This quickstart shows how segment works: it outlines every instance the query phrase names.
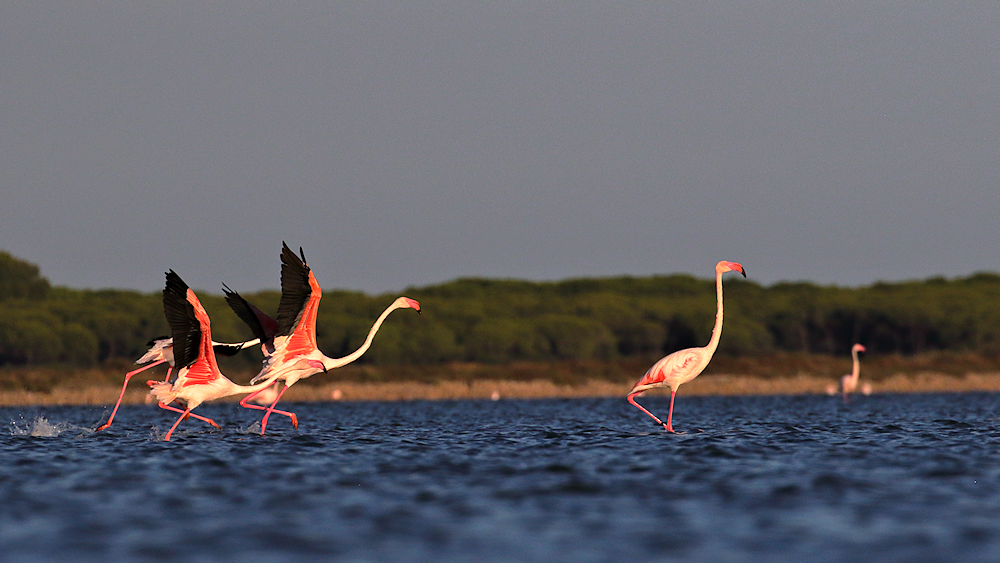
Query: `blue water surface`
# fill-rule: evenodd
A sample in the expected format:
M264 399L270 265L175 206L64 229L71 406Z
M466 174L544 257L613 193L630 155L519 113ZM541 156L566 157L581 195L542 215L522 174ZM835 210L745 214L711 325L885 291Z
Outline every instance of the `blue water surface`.
M108 415L102 407L0 408L10 427L0 438L0 555L8 561L573 561L987 561L1000 559L1000 394L971 393L861 396L846 406L837 398L813 396L731 397L678 397L672 435L622 399L603 399L287 404L301 419L297 431L282 417L271 418L267 436L259 436L259 415L231 403L202 405L197 411L224 426L218 431L194 419L183 422L170 443L161 440L176 415L151 407L123 407L109 431L92 432ZM653 412L665 416L669 399L654 397L640 400Z

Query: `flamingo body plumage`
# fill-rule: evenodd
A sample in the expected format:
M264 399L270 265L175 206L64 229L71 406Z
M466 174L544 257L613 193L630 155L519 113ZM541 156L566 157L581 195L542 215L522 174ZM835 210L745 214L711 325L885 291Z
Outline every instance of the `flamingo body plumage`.
M211 339L210 320L207 313L194 293L173 270L166 273L166 286L163 292L164 311L171 329L174 346L173 350L177 375L173 383L150 381L151 393L163 407L176 399L184 402L186 408L163 439L168 442L180 422L189 416L192 410L204 402L236 394L256 392L272 384L271 378L257 386L246 386L235 384L220 372Z
M126 373L121 392L107 422L95 429L95 431L102 431L111 426L122 401L128 384L131 378L141 372L154 367L163 363L167 363L168 367L164 382L169 382L171 374L175 364L173 350L173 337L163 336L154 339L147 343L148 349L143 356L136 360L134 364L146 364L139 368ZM256 339L240 343L223 343L212 341L214 352L227 356L232 356L244 349L248 348L257 344L259 340ZM191 414L196 418L218 427L214 421L197 415ZM172 408L168 410L182 411Z
M866 348L860 344L854 344L852 347L852 373L844 375L841 379L841 392L845 403L849 402L849 394L857 392L859 385L860 367L859 352L866 352ZM861 392L866 395L871 394L871 387L868 383L861 384Z
M349 364L362 356L368 349L381 325L393 310L410 307L420 313L420 306L417 301L406 297L399 297L383 311L371 328L364 343L354 352L342 358L329 358L318 349L316 334L316 322L322 291L300 248L301 259L283 242L281 277L282 292L277 317L277 333L273 339L273 351L265 357L262 369L251 381L251 385L266 379L284 382L284 386L268 408L261 422L261 435L265 433L267 421L275 406L285 392L299 380ZM242 399L241 405L254 409L248 402L254 399L254 394Z
M685 349L674 352L657 361L636 383L626 397L629 402L651 417L669 432L674 432L672 425L672 414L676 392L679 386L696 378L709 364L720 341L723 322L723 301L722 276L725 272L736 271L746 277L745 269L738 262L719 261L716 266L717 312L715 325L708 346ZM640 395L646 390L660 387L669 387L672 391L667 423L666 424L635 401L635 397Z
M250 303L239 294L223 284L224 291L227 302L240 319L244 321L250 328L257 341L261 342L261 349L266 360L274 351L274 339L279 329L278 322ZM270 405L275 402L279 394L275 384L251 394L240 402L246 408L268 411L266 407L259 405ZM298 427L297 416L292 412L273 409L269 412L275 412L289 417L294 428ZM248 404L252 402L258 404Z

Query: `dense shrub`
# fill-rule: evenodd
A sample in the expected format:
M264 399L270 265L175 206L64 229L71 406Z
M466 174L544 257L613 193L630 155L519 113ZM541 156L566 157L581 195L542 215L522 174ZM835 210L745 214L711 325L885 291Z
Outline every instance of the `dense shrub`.
M545 282L469 278L404 291L422 303L423 316L404 309L388 317L361 363L383 364L470 361L493 363L528 360L605 360L619 358L655 358L679 349L708 343L716 314L715 280L674 274L666 276L598 278ZM855 341L866 345L870 353L917 354L940 351L1000 355L1000 274L979 273L952 280L941 278L848 288L799 282L763 286L732 276L727 276L725 328L718 352L719 356L747 356L776 353L845 355ZM117 290L88 291L49 286L36 267L0 251L0 366L129 364L145 351L148 340L168 333L159 292L149 294ZM359 292L326 291L319 312L316 334L320 348L330 357L345 357L363 344L373 322L397 295L370 296ZM221 295L199 295L212 320L213 337L219 341L239 342L251 338L248 328L230 311ZM266 312L275 312L281 294L273 290L243 295ZM254 370L261 362L260 352L248 352L226 362Z

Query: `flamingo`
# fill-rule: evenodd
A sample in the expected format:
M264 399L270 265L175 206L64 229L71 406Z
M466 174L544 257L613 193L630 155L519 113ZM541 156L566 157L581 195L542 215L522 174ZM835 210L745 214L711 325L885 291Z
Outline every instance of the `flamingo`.
M627 397L628 401L651 417L669 432L674 432L672 425L672 413L676 391L679 386L696 378L708 365L720 341L723 323L723 299L722 276L725 272L736 271L746 277L745 269L737 262L720 261L716 266L717 314L710 341L707 346L680 350L672 353L655 363L632 388ZM650 388L669 386L671 390L670 410L666 424L636 402L634 398Z
M148 381L150 392L164 409L171 402L178 399L184 402L186 407L163 439L168 442L181 421L191 415L191 411L203 402L241 393L253 393L273 384L273 377L258 385L246 386L235 384L220 372L212 345L209 317L195 294L174 271L166 272L166 284L163 294L164 311L172 333L175 364L178 368L176 379L172 384L168 382Z
M860 344L854 344L852 348L852 356L853 362L851 374L845 374L841 379L841 391L845 405L849 400L849 394L856 392L858 387L860 371L860 363L858 355L859 352L866 352L866 348ZM871 386L866 382L861 385L861 392L866 395L871 395Z
M112 424L129 382L134 375L163 363L168 363L168 369L164 382L169 382L174 365L173 341L171 337L163 336L154 339L147 343L148 351L134 363L137 364L148 364L125 374L125 378L121 392L108 421L96 429L95 432L105 430ZM244 349L259 343L256 339L241 343L231 344L212 341L212 345L216 353L228 356L232 356ZM194 414L190 415L219 428L216 423L210 419ZM184 411L164 405L160 407L179 412Z
M301 259L283 242L281 278L282 294L277 315L278 331L273 340L273 352L265 358L262 370L251 381L251 385L264 380L283 381L284 386L267 409L247 404L256 394L247 395L240 404L247 408L259 408L266 411L261 423L261 435L264 435L268 419L274 408L284 393L299 380L349 364L359 358L367 351L382 323L393 310L410 307L420 313L420 306L417 301L406 297L399 297L381 313L371 328L364 343L354 352L342 358L329 358L317 348L316 333L316 320L322 291L300 248Z
M262 352L266 359L274 350L274 338L278 331L278 322L264 313L245 299L237 292L223 284L223 289L227 302L240 319L244 321L251 329L256 341L260 341ZM246 399L261 405L269 405L279 396L275 385L261 390ZM274 412L288 416L293 424L293 428L297 428L298 424L296 415L290 412L275 410ZM244 402L243 406L247 408L265 410L262 406L251 405Z

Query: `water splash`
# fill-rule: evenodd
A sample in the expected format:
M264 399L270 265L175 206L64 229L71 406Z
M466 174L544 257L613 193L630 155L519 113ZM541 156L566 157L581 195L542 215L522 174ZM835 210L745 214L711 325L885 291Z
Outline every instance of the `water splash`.
M92 429L79 427L66 422L51 423L43 416L37 416L33 420L27 421L22 417L19 421L10 421L10 436L56 437L68 431L88 431L92 432Z

